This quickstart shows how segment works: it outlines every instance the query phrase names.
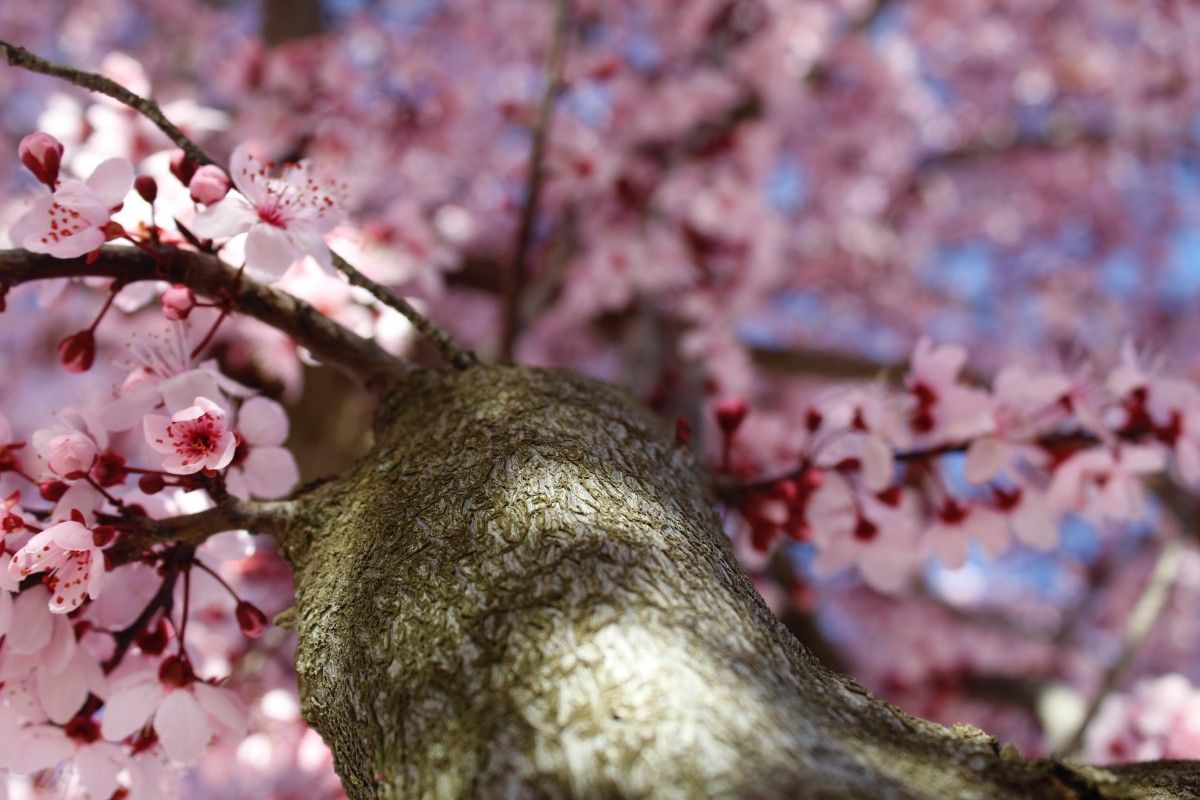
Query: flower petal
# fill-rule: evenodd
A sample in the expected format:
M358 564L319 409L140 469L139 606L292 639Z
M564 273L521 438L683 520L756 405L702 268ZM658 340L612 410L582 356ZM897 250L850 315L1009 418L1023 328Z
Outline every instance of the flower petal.
M246 242L245 253L245 262L247 270L252 276L272 282L279 279L298 257L291 241L282 230L267 224L256 224L250 231Z
M262 396L255 396L245 401L238 414L237 429L247 443L256 446L277 446L282 444L286 438L289 426L287 414L279 403Z
M203 211L194 218L191 228L196 235L204 239L216 239L235 236L248 230L258 217L252 206L244 199L231 194Z
M86 181L86 185L94 191L110 209L122 203L134 180L134 171L131 163L126 158L114 157L101 162Z
M190 765L199 760L212 737L211 727L204 712L190 691L183 689L176 689L168 694L156 711L153 725L165 753L174 761Z
M124 686L111 692L103 707L103 717L101 723L101 732L104 738L110 741L119 741L141 729L155 709L162 697L163 690L155 675L147 674L147 679Z
M276 499L285 495L297 486L300 476L296 462L290 451L279 447L256 447L251 450L242 466L243 479L250 494L263 499Z

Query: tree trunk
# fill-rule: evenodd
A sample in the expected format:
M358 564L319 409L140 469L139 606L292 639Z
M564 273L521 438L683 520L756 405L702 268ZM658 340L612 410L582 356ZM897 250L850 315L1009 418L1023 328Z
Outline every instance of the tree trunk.
M511 367L477 367L464 371L415 371L389 399L379 416L374 450L312 504L283 544L296 569L299 678L305 716L330 745L349 798L536 797L1027 798L1196 797L1200 769L1185 761L1113 772L1051 761L1030 762L969 725L950 729L908 716L819 665L764 606L728 545L694 460L647 411L617 389L572 375Z

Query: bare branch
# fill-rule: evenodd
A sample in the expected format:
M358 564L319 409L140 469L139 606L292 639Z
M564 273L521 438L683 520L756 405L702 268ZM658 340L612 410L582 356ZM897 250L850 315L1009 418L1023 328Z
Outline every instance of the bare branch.
M140 96L102 75L81 70L46 60L16 45L0 40L0 52L11 66L60 78L83 88L106 95L139 112L156 126L194 161L200 164L212 164L228 172L166 117L154 101ZM446 359L457 368L461 369L477 362L474 355L458 346L445 331L419 312L409 303L381 285L369 279L337 254L333 253L333 262L352 284L367 289L380 301L396 310L408 319L421 336L431 339Z
M571 9L570 0L557 0L554 27L544 70L544 87L532 130L532 142L526 177L526 192L519 219L515 253L504 282L504 308L500 347L500 360L511 361L514 344L521 328L521 290L525 279L545 173L544 164L554 106L563 84L563 63Z
M135 248L105 246L95 261L89 264L85 258L60 259L23 250L0 250L0 287L9 287L35 280L92 276L113 278L126 283L145 280L162 280L186 285L195 292L216 301L229 301L235 311L255 318L288 335L319 359L359 379L371 389L381 391L389 388L404 371L404 365L372 341L352 333L293 295L238 275L237 271L214 256L172 247L156 248L155 256Z
M34 72L59 78L81 87L110 97L140 113L157 127L193 160L202 164L214 164L213 160L179 128L166 117L156 102L138 95L105 76L80 70L44 59L19 46L0 40L0 52L10 65Z
M298 501L292 500L251 502L227 498L215 507L195 513L148 521L135 532L123 536L106 553L110 562L115 566L138 560L151 546L163 544L198 545L211 536L224 531L247 529L257 533L279 535L284 531L293 515Z
M1151 575L1129 614L1119 655L1106 671L1102 683L1073 733L1056 751L1061 758L1076 753L1082 742L1084 734L1105 701L1118 687L1132 666L1137 654L1157 621L1169 598L1178 574L1184 546L1179 537L1173 536L1163 544Z

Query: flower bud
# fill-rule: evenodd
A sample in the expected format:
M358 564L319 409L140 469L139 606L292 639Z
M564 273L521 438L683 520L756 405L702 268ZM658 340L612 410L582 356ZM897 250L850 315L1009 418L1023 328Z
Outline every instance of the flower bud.
M170 161L170 172L185 186L189 184L191 179L197 170L198 165L192 160L181 149L177 149L171 152Z
M717 403L714 410L718 425L725 436L732 436L740 426L747 412L747 406L744 400L736 398Z
M162 491L165 486L165 481L161 475L153 474L143 474L138 481L138 486L141 491L148 495L152 495Z
M134 187L138 194L148 203L154 204L157 195L157 183L153 177L146 175L140 175L134 181Z
M63 339L58 346L58 354L60 362L70 373L81 373L89 370L95 360L95 336L91 330L85 329Z
M18 151L21 162L38 180L53 190L57 182L64 150L63 145L57 139L43 132L38 132L24 137L19 144Z
M191 198L196 202L206 205L211 205L223 199L229 191L230 185L228 178L220 168L212 165L205 165L196 170L188 183Z
M102 525L93 529L92 533L94 545L99 548L103 548L112 542L116 536L116 529L110 525Z
M254 605L244 600L239 600L235 610L235 615L239 626L243 634L250 638L257 638L263 635L269 624L266 615Z
M164 315L167 319L174 321L185 320L189 315L196 302L195 296L187 286L176 284L163 291L161 302Z
M100 455L93 469L93 475L100 485L107 488L118 485L124 482L127 476L127 472L125 468L126 460L121 454L107 451Z
M38 484L40 497L49 502L56 502L62 498L68 488L66 483L56 480L54 481L46 481Z

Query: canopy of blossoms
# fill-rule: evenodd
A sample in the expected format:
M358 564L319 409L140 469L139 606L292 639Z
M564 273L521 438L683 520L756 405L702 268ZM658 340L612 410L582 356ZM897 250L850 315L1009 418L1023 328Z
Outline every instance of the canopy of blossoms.
M0 4L0 228L0 765L12 797L342 797L325 745L301 720L291 664L290 575L269 534L303 483L337 470L364 448L371 393L396 365L490 359L569 368L622 384L646 401L704 461L732 543L766 600L819 657L905 709L946 722L971 721L1032 754L1076 754L1098 762L1200 757L1200 571L1194 515L1200 484L1200 384L1197 379L1200 162L1200 11L1186 4L719 0L631 2L542 0L312 3L321 26L279 42L279 3L109 0Z

